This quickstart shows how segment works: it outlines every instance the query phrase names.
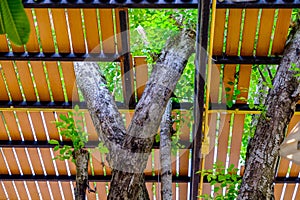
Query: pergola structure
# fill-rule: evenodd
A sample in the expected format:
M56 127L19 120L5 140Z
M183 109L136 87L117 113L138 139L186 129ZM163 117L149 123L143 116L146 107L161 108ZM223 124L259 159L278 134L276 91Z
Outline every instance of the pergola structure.
M247 103L252 67L261 64L278 65L282 55L289 28L292 9L300 7L300 1L260 0L252 2L218 1L217 7L213 54L216 66L212 68L212 79L215 84L211 84L210 93L210 100L213 106L209 109L208 113L204 113L204 94L206 63L205 55L208 44L209 33L210 1L187 0L129 1L124 0L54 1L46 0L42 1L24 0L23 3L29 18L32 32L28 43L22 48L10 43L4 35L0 36L0 189L0 199L73 199L73 183L75 179L75 166L69 161L51 160L57 153L52 151L53 145L48 144L49 139L56 139L67 145L70 142L59 136L58 130L52 122L58 119L58 114L64 114L77 104L84 108L85 104L77 90L72 62L86 60L118 63L122 74L123 102L118 102L118 106L125 117L128 124L137 101L140 97L147 81L148 67L144 57L131 58L128 31L128 8L199 8L199 19L197 35L197 52L199 56L196 62L195 107L194 124L201 124L203 114L210 115L209 134L212 141L217 141L216 145L211 144L211 150L206 159L205 168L209 169L215 161L239 165L240 151L245 115L258 113L258 110L250 109ZM194 173L200 168L200 154L202 131L197 125L193 130L185 123L181 128L183 133L180 138L186 147L179 150L178 161L173 162L173 179L174 199L197 199L199 179L199 174ZM300 167L281 158L274 178L276 199L290 199L300 195L299 180ZM89 180L97 186L97 194L87 193L88 199L105 199L112 172L98 151L93 151L89 171ZM159 152L158 145L154 144L154 154L150 158L145 172L148 190L152 199L159 199L159 170ZM90 134L87 147L92 148L97 145L98 138L89 115L86 109L83 117L84 125ZM233 95L234 88L245 89L238 95L245 100L237 100L231 108L226 107L225 94L219 94L220 86L232 89L226 92L229 97ZM173 109L180 109L182 113L194 105L190 103L173 104ZM290 125L289 131L300 119L298 107ZM211 193L211 186L205 182L203 193ZM190 138L194 141L189 145Z

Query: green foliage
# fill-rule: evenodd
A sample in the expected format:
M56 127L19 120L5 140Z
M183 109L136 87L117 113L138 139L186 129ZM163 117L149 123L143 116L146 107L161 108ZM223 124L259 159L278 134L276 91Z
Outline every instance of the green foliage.
M73 163L74 162L73 153L73 151L76 151L84 147L88 140L88 135L83 129L82 125L82 120L74 120L74 117L78 117L78 118L82 117L82 113L79 112L79 107L77 104L74 109L75 109L75 112L68 112L68 116L62 114L59 116L62 121L55 121L56 127L60 129L60 135L72 141L73 147L69 146L70 145L65 145L61 147L58 141L54 140L50 140L48 144L52 144L56 145L53 150L56 151L60 150L59 151L59 155L54 158L62 160L72 158Z
M29 38L30 30L30 24L22 4L22 0L1 0L0 3L0 34L4 34L7 33L8 38L14 43L17 45L22 45L26 44Z
M241 177L237 174L238 170L237 167L236 169L232 163L227 170L225 168L222 163L217 163L213 165L213 169L199 171L198 173L201 173L201 176L206 176L207 179L211 186L214 186L214 190L215 195L213 197L209 194L204 194L200 196L202 198L206 200L213 200L211 199L218 200L232 200L236 198L241 184ZM223 195L222 191L225 189L226 191L224 195Z

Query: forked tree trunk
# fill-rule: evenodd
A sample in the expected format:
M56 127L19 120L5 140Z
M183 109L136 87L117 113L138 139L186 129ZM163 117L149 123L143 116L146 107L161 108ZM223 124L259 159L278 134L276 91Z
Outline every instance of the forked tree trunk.
M287 44L283 57L274 79L273 86L268 95L265 104L267 111L260 116L254 136L250 141L246 161L245 171L242 182L241 188L237 199L251 199L255 200L260 199L274 199L273 183L275 172L275 167L279 154L279 147L283 140L287 125L289 124L290 120L294 113L297 101L299 100L299 94L300 90L299 83L299 77L295 77L296 71L292 70L293 66L299 67L300 62L299 58L300 42L300 31L297 26L290 36L291 40Z
M125 128L120 114L114 101L105 84L105 80L100 73L98 65L95 63L84 62L75 64L76 81L84 96L91 116L99 137L109 149L108 161L113 170L110 191L107 199L130 199L145 200L149 199L145 184L144 171L154 140L154 136L157 132L165 107L181 75L189 57L194 50L195 40L195 32L188 30L183 30L179 35L167 41L166 45L155 65L151 76L147 84L143 95L136 107L134 116L127 130Z
M80 150L75 151L73 156L74 156L76 168L76 187L74 188L75 192L75 199L78 200L85 200L86 192L86 190L88 186L88 167L89 157L89 153L87 150L83 149L78 149Z

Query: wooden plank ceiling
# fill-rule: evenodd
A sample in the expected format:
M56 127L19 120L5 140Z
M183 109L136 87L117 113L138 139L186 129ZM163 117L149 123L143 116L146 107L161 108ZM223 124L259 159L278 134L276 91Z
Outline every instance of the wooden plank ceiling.
M32 31L27 45L23 47L18 47L10 43L5 36L0 35L0 52L9 53L23 52L36 53L66 54L89 53L117 54L122 52L122 41L120 35L120 21L118 17L118 9L38 9L26 9ZM75 174L75 166L69 161L52 160L56 153L49 147L41 148L24 147L0 147L0 195L0 199L72 199L73 193L73 181L66 179L60 181L56 180L35 180L35 176L69 176ZM291 9L217 9L215 42L213 50L214 55L243 56L269 56L282 54L290 23ZM73 61L27 61L2 60L0 74L0 102L63 102L71 104L80 101L73 68ZM37 108L27 109L2 107L0 111L0 140L14 142L45 142L51 139L66 141L58 135L58 130L51 121L57 120L60 114L66 114L67 109L51 109ZM205 168L209 170L214 162L219 161L239 166L242 137L244 130L245 113L210 111L209 133L211 141L211 150L206 159ZM229 64L215 66L212 70L211 103L226 103L224 96L231 98L234 94L234 87L242 91L235 103L246 104L250 85L253 65L242 65ZM133 57L133 63L135 78L131 80L132 85L136 85L135 94L139 100L147 80L148 68L145 57ZM189 159L190 149L181 149L178 156L173 156L174 161L172 165L174 176L189 177L190 164ZM90 176L109 176L111 171L103 157L98 151L92 151L91 161L89 169ZM278 170L277 175L281 177L298 177L300 167L282 158ZM291 195L300 193L300 188L295 184L275 184L276 199L280 199L281 194L284 199L291 199ZM150 176L159 176L159 150L155 149L149 159L145 175ZM97 194L87 193L88 199L105 199L109 183L105 181L96 181ZM189 111L180 111L184 119L181 125L181 139L189 142L191 131L191 119L184 116ZM89 114L84 109L82 117L84 122L83 126L88 130L90 141L99 141ZM188 199L188 183L173 183L174 199ZM147 187L153 200L159 198L159 184L148 182ZM132 111L122 110L127 126L132 116ZM292 120L289 130L300 120L297 114ZM205 182L204 187L204 193L211 193L211 187ZM10 175L21 179L1 179ZM22 180L26 175L31 179ZM125 80L121 86L125 88ZM221 85L222 91L218 92Z

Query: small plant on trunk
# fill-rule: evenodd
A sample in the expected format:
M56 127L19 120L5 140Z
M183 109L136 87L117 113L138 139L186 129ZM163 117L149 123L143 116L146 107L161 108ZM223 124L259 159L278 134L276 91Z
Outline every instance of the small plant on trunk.
M62 121L55 121L56 127L60 129L60 135L66 138L71 140L73 146L67 145L62 145L56 140L50 140L49 143L50 144L56 145L53 150L58 151L59 149L59 155L53 158L56 159L63 160L68 159L72 159L72 161L76 166L76 180L75 195L75 199L81 200L85 199L85 193L87 188L89 192L96 192L90 188L88 182L88 166L90 153L86 148L85 150L85 145L88 141L88 133L83 130L82 124L82 120L78 120L82 117L82 113L79 112L79 107L76 105L74 108L76 112L68 112L68 115L61 114L59 117ZM102 153L107 153L106 149L101 142L98 148Z

